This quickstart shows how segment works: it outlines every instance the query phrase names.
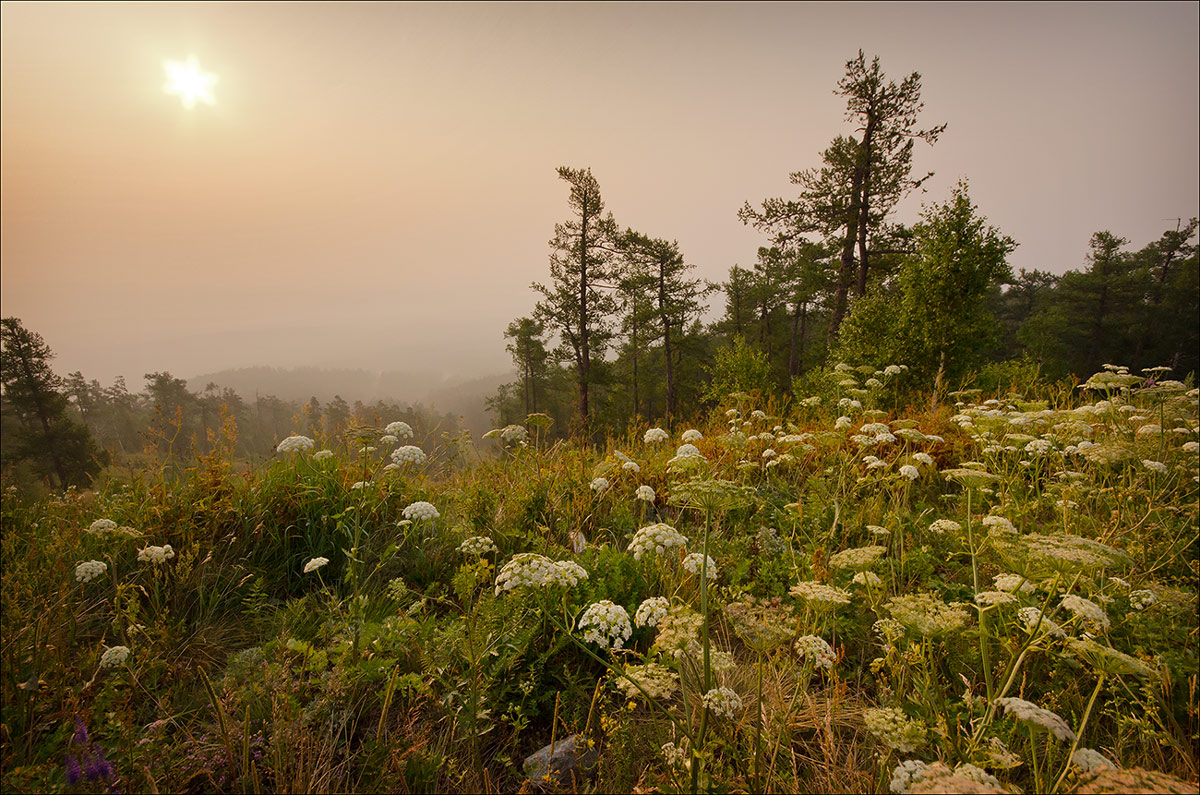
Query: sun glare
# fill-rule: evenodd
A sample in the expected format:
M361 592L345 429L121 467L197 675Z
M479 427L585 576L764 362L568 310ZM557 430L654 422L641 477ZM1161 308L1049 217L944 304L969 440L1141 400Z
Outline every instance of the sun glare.
M166 93L179 96L185 108L192 109L199 100L210 105L216 104L212 90L217 81L216 75L202 71L194 58L189 58L187 62L169 61L164 63L168 81L164 87Z

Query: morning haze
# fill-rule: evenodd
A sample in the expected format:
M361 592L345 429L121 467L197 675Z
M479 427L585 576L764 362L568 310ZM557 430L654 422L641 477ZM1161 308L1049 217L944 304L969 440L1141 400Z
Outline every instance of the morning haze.
M4 4L2 36L2 310L42 335L57 354L55 369L106 381L123 374L135 389L144 373L165 370L186 378L243 366L323 367L428 373L430 380L480 378L511 370L502 332L536 303L529 283L547 280L548 239L569 213L557 166L590 167L618 224L677 242L699 277L722 281L733 264L750 265L766 236L737 220L742 203L795 194L787 173L816 166L831 138L851 132L834 86L860 48L896 79L921 72L922 125L949 124L936 146L917 144L914 172L937 175L899 207L897 220L915 221L922 201L941 202L962 177L987 220L1018 242L1011 266L1060 273L1082 267L1092 233L1107 228L1139 248L1198 211L1197 4L892 5L838 4L441 5ZM163 61L190 57L218 77L214 104L187 109L163 91Z

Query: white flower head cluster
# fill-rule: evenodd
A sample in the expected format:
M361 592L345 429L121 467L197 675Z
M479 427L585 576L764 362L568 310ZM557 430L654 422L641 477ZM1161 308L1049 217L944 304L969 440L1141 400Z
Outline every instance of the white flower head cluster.
M318 570L329 563L329 559L325 557L314 557L305 563L303 570L303 574L308 574Z
M699 577L704 569L704 575L710 580L717 576L717 566L715 562L712 558L701 553L692 553L685 557L682 564L685 570Z
M832 648L823 638L813 635L805 635L796 640L794 646L796 653L802 658L812 661L816 668L832 669L836 661L836 656Z
M953 520L947 519L938 519L931 523L929 529L932 532L938 534L947 534L956 535L961 532L961 524Z
M500 435L503 442L507 444L517 444L522 445L527 443L528 437L528 432L526 428L520 425L511 424L500 430Z
M91 560L81 563L76 566L74 573L75 578L77 582L86 583L104 574L107 569L107 565L104 561Z
M664 597L650 597L643 601L639 606L635 614L634 621L638 627L655 627L669 614L669 601Z
M1044 729L1050 732L1059 740L1063 742L1070 742L1076 739L1075 733L1060 716L1048 710L1039 707L1028 701L1013 697L996 698L994 704L1012 715L1019 721L1036 728Z
M912 459L925 466L933 466L934 462L931 456L923 452L917 452L912 455Z
M656 523L643 527L637 531L627 550L633 552L635 560L640 560L643 555L651 553L661 554L667 549L674 547L681 547L686 544L688 539L669 525L662 523Z
M622 470L636 474L640 473L640 466L637 462L630 460L631 461L626 461L621 465Z
M286 438L279 443L277 447L277 452L282 453L304 452L312 449L315 445L314 440L308 437L300 435L293 435Z
M392 461L399 465L412 464L419 464L423 463L427 460L427 456L421 448L413 445L406 445L396 448L390 455Z
M439 518L440 514L436 508L430 503L426 501L416 501L404 508L402 514L405 518L413 521L424 520L431 520Z
M698 430L694 429L685 430L681 437L681 441L685 443L693 443L702 439L703 437L702 433Z
M768 461L775 458L779 454L772 448L765 448L761 454L762 458Z
M668 742L662 745L661 749L664 759L668 765L673 767L684 768L690 765L691 755L685 739L681 745L677 747L674 742Z
M927 732L924 723L909 718L900 708L873 708L865 711L863 716L868 732L892 749L905 753L910 753L925 744Z
M891 644L903 637L905 633L905 627L899 622L890 618L876 620L872 626L872 632L881 638L887 644Z
M1200 452L1200 442L1192 440L1184 443L1180 448L1182 452L1194 454Z
M790 588L789 593L799 598L815 610L822 611L836 608L850 603L851 597L849 593L839 588L814 581L801 581Z
M1166 464L1153 460L1143 459L1141 463L1145 469L1158 474L1167 474L1169 470Z
M482 536L473 536L463 541L459 547L459 551L464 554L470 556L482 556L496 551L497 547L491 538Z
M351 489L354 490L361 490L367 486L367 481L359 481L352 484Z
M389 445L394 444L399 441L398 437L390 434L385 434L379 438L379 443L385 445Z
M384 434L406 439L413 437L413 429L407 422L397 421L388 424L384 430Z
M994 575L993 579L996 589L1013 593L1013 592L1030 593L1035 591L1035 586L1023 577L1021 575L1008 573Z
M1032 634L1036 632L1058 638L1065 638L1065 633L1059 625L1044 615L1038 607L1024 607L1018 610L1018 615L1026 630Z
M645 432L643 439L645 444L649 444L665 442L669 440L669 434L664 430L660 428L651 428Z
M982 607L988 607L1002 604L1018 602L1017 598L1013 593L1003 590L991 590L977 593L974 597L975 603Z
M899 795L907 795L910 791L910 786L921 779L929 767L926 763L920 760L905 760L898 764L894 770L889 785L890 791Z
M117 529L117 524L113 520L107 519L98 519L91 523L88 529L88 532L99 536L108 533Z
M579 629L585 630L584 637L586 641L595 643L607 649L620 649L633 632L628 613L624 607L615 604L609 600L603 600L589 606L582 615L579 621Z
M914 481L920 477L919 469L911 465L902 465L899 470L900 474L911 481Z
M705 707L716 715L731 720L735 719L737 715L743 708L743 702L735 691L727 687L718 687L710 690L704 694L702 700Z
M885 606L894 618L910 630L921 636L935 637L953 633L965 627L970 615L965 607L957 603L947 604L928 592L894 597Z
M652 662L642 665L631 665L624 668L625 677L614 678L614 684L630 700L647 697L662 700L670 697L678 687L679 675L660 664Z
M852 579L852 583L860 585L869 588L874 588L882 585L882 579L872 571L860 571L855 574Z
M113 668L118 667L126 662L130 654L130 649L126 646L121 645L108 648L102 655L99 663L101 668Z
M1129 595L1130 604L1136 611L1141 611L1149 607L1159 600L1153 591L1146 589L1132 590Z
M610 483L607 478L601 477L597 477L592 480L589 487L598 494L601 494L610 488Z
M686 442L677 449L675 458L680 459L690 457L703 457L698 448L694 445Z
M845 430L851 427L852 421L850 417L846 416L839 416L836 420L834 426L835 431Z
M148 546L139 551L137 558L138 562L149 562L155 564L161 564L174 557L175 553L170 544L160 546Z
M1077 595L1072 594L1063 597L1061 605L1081 620L1088 629L1094 632L1100 632L1108 629L1111 625L1103 607L1087 599Z
M860 547L843 550L831 556L828 561L830 568L849 569L857 571L868 569L881 557L886 553L887 547L879 545L869 545L871 546Z
M580 565L571 561L553 561L539 554L533 553L521 553L515 556L502 567L498 575L495 590L496 595L522 587L547 587L557 585L574 586L581 580L588 579L588 574Z
M334 455L333 451L329 449L322 449L313 455L313 460L320 461L331 459Z
M648 485L640 485L634 494L637 500L653 503L656 499L656 495L653 488Z
M990 530L995 530L1006 533L1016 533L1016 529L1011 521L1003 517L995 515L987 515L982 520L982 524Z

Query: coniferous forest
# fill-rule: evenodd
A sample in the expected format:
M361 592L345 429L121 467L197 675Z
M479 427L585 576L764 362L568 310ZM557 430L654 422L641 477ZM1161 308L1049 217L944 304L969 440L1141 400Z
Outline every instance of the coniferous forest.
M919 73L894 78L860 50L836 86L848 125L780 197L748 197L737 216L763 243L719 283L701 279L672 230L627 228L589 167L557 169L566 205L548 224L548 272L530 288L530 308L503 332L516 377L476 400L491 420L485 433L462 414L328 385L308 397L245 394L212 380L199 389L167 371L147 373L141 391L55 370L52 343L14 316L2 319L2 782L4 792L1195 792L1200 771L1200 563L1197 218L1180 218L1139 249L1115 229L1098 229L1067 271L1011 269L1016 241L991 224L964 179L945 196L926 195L918 220L901 223L896 207L926 184L920 158L954 123L925 113Z

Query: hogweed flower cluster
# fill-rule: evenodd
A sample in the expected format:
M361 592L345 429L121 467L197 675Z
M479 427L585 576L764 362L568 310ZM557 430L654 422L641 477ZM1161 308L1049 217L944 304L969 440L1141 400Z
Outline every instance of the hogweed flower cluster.
M609 600L603 600L589 606L582 615L578 625L581 630L585 630L584 637L586 641L595 643L607 649L620 649L633 632L627 611Z
M712 558L701 553L692 553L685 557L682 563L683 568L690 573L698 576L702 575L709 579L714 579L717 575L717 566L715 562Z
M314 440L308 437L300 435L292 435L281 441L276 448L278 453L293 453L304 452L312 449L315 445Z
M886 603L885 607L893 617L908 629L923 637L938 637L952 633L964 628L969 619L969 614L965 606L957 603L947 604L929 593L896 596Z
M839 588L814 581L800 581L789 589L790 594L797 597L809 607L819 612L831 610L850 603L851 597L850 593Z
M390 455L392 461L398 465L413 464L420 464L426 461L427 457L423 450L419 447L411 445L405 445L394 450Z
M794 644L795 651L800 657L813 663L816 668L831 670L836 662L836 655L830 645L823 638L813 635L805 635L797 639Z
M634 622L638 627L656 627L668 614L670 606L668 600L663 597L650 597L642 602L635 613Z
M303 568L303 574L308 574L318 570L328 564L329 560L327 557L315 557L306 562Z
M645 432L643 439L645 444L649 444L665 442L669 440L669 434L664 430L660 428L651 428Z
M660 554L673 547L681 547L687 543L688 539L669 525L662 523L655 523L644 527L638 530L627 549L632 552L635 560L640 560L644 555L652 553Z
M148 546L139 551L137 558L138 562L149 562L153 564L161 564L175 557L175 553L170 544L160 546Z
M110 648L105 651L101 657L99 664L101 668L113 668L118 667L125 663L130 655L130 650L128 646L118 645Z
M658 663L651 662L643 665L631 665L624 668L625 677L614 678L614 685L630 700L645 697L660 700L669 698L679 686L679 676L673 671Z
M868 732L892 749L905 753L910 753L924 745L927 737L927 730L922 722L910 718L899 708L873 708L865 711L863 717Z
M431 520L440 518L440 514L436 508L430 503L426 501L416 501L407 506L402 513L405 518L413 521L424 520Z
M1042 729L1052 733L1059 741L1070 742L1076 739L1075 733L1060 716L1048 710L1041 708L1030 702L1019 698L1011 697L996 698L994 704L1011 715L1017 720L1029 726Z
M74 572L76 582L86 583L104 574L107 569L107 565L104 561L90 560L77 565Z
M588 573L583 567L572 561L553 561L539 554L533 553L520 553L507 562L500 570L495 588L496 595L522 587L538 588L557 585L574 586L581 580L588 580Z
M411 438L413 435L413 429L408 423L400 421L392 422L385 426L384 433L401 438Z
M829 559L829 567L834 568L841 568L859 571L869 568L888 551L886 547L879 545L871 545L869 546L847 549L834 554Z
M642 485L637 488L635 495L637 500L653 503L657 497L654 490L650 485Z
M461 553L470 556L482 556L497 551L497 547L491 538L482 536L473 536L463 541L458 548Z
M702 700L705 707L717 716L732 720L736 718L743 708L743 702L736 692L727 687L719 687L710 690L703 695Z

